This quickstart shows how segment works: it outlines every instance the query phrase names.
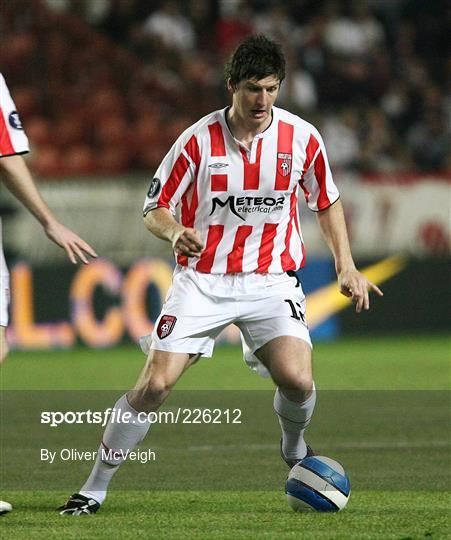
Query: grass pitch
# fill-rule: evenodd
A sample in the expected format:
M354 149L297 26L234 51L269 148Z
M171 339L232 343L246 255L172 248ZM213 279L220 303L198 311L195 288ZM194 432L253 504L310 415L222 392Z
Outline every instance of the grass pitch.
M42 492L38 493L16 493L15 511L2 519L1 526L6 538L61 539L133 539L140 538L163 539L257 539L341 539L345 540L382 539L444 539L448 537L449 525L449 502L444 493L427 493L417 492L414 497L408 492L358 492L353 494L347 508L338 514L294 513L287 507L282 492L160 492L145 494L141 492L119 492L110 497L98 515L81 518L63 518L54 512L55 501L64 498L67 494Z
M190 539L219 538L392 539L449 538L449 407L449 341L444 337L353 339L316 346L314 360L319 402L308 436L314 448L343 462L350 475L353 490L347 508L339 514L294 514L286 504L283 490L286 468L278 456L277 421L272 417L262 429L256 424L241 448L242 436L225 430L210 433L202 426L177 445L178 430L161 425L148 440L157 444L160 439L169 460L168 467L148 472L142 464L125 464L114 479L111 493L98 515L85 518L61 518L53 509L79 488L91 464L81 464L83 471L61 468L58 474L65 487L48 488L52 479L45 476L45 467L32 467L26 472L31 486L25 489L22 472L34 460L36 419L27 417L35 396L38 400L47 394L51 409L56 390L64 390L63 399L75 398L85 390L121 391L132 385L145 360L135 347L98 351L79 349L72 351L24 353L14 352L1 372L3 394L21 402L23 416L9 422L6 414L2 421L17 445L12 455L7 443L2 444L2 484L7 487L0 497L13 503L14 511L0 519L0 535L4 538L179 538ZM187 372L177 386L180 396L197 395L193 390L212 391L212 396L224 395L225 403L233 394L222 391L262 390L249 395L262 398L262 403L270 401L272 384L252 373L243 365L239 348L218 347L212 360L202 360ZM72 435L63 431L52 431L48 437L54 442ZM197 489L176 489L177 478L191 482ZM90 447L97 445L98 435L89 434L85 443ZM16 471L12 460L24 463ZM8 411L9 397L5 397L4 410ZM163 489L165 477L171 489ZM268 415L259 404L263 417Z

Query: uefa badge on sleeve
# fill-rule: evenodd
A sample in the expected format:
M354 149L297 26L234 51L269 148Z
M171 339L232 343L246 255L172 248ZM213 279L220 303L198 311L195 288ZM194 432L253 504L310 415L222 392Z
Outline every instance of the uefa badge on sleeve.
M19 115L17 111L12 111L9 115L8 120L11 127L18 130L23 130L23 128Z
M160 192L161 188L161 182L159 178L155 177L152 180L147 193L147 197L151 199L155 197Z
M174 327L177 320L176 316L167 315L163 315L160 320L157 329L157 334L160 339L163 339L169 335L172 331Z
M281 175L285 177L289 175L291 172L292 158L292 154L288 153L283 153L279 152L277 155L277 167L278 171Z

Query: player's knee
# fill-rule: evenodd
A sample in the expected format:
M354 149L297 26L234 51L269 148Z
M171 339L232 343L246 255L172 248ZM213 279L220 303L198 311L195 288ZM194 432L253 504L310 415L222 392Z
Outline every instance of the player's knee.
M172 389L173 383L167 378L162 375L154 375L143 385L132 392L133 396L132 401L138 404L140 409L149 410L155 410L162 404Z
M310 374L300 373L294 373L287 376L285 381L279 385L282 389L292 392L299 393L303 395L310 395L314 388L313 379Z
M146 392L153 395L158 396L162 396L167 394L171 390L172 386L171 382L166 377L162 376L155 376L150 379L148 383Z

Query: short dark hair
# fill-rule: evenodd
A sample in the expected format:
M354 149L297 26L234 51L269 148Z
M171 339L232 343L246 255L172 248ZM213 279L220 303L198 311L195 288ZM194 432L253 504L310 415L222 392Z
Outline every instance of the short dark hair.
M259 80L272 75L276 75L281 83L285 76L285 58L281 46L263 35L252 35L242 41L230 58L225 67L225 75L226 81L230 80L230 82L234 87L241 81L254 78Z

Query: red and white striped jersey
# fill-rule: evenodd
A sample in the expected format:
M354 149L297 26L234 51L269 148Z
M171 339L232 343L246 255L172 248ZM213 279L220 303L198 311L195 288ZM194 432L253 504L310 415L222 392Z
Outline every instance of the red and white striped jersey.
M144 206L144 214L158 207L168 208L183 226L197 228L204 243L204 248L200 257L177 256L177 263L205 273L239 273L243 272L278 273L298 269L304 265L305 253L299 221L298 197L301 188L311 211L325 210L338 199L339 194L333 180L322 139L314 126L283 109L272 107L272 124L263 132L255 136L250 151L233 137L226 120L226 109L216 111L206 116L182 133L160 165L148 191Z
M25 153L29 151L29 146L27 137L23 130L15 105L12 99L4 78L0 72L0 157L5 156Z

